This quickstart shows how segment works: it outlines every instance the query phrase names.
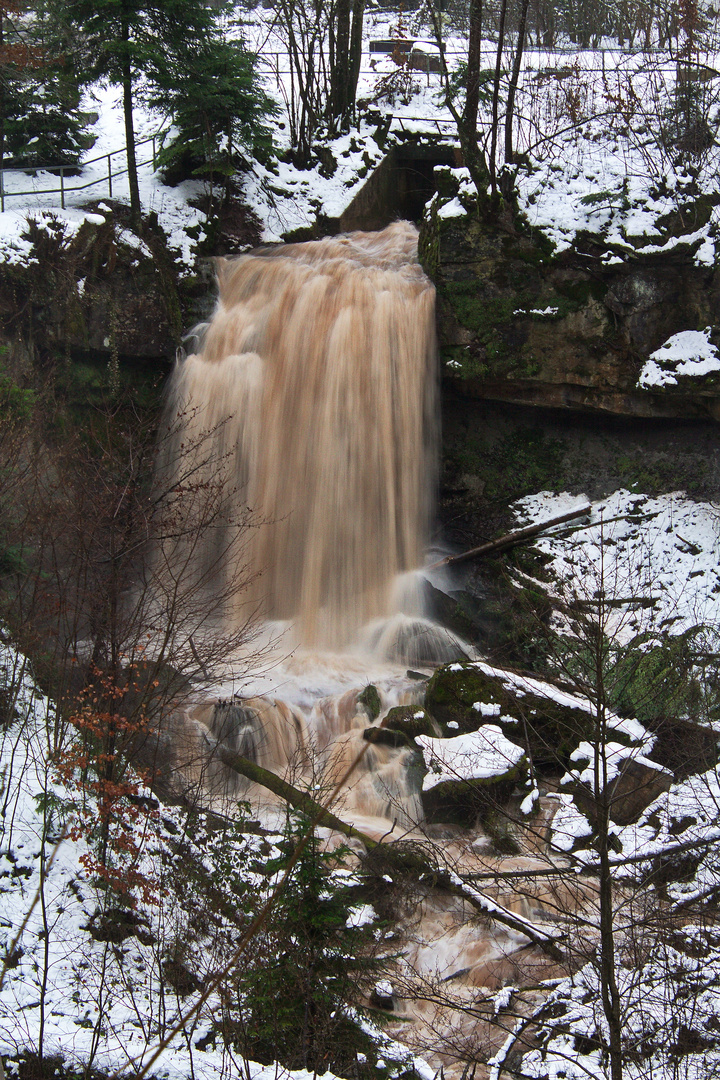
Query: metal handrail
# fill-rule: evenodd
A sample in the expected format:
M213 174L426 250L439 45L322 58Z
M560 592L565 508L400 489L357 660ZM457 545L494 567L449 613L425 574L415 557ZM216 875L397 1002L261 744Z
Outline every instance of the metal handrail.
M113 179L127 174L128 170L127 166L113 171L112 162L113 155L127 154L127 146L86 160L79 165L59 165L55 164L5 168L0 169L0 212L5 212L5 199L31 195L60 194L61 209L65 209L66 195L86 190L98 184L107 184L109 199L113 194ZM48 170L59 172L60 180L59 186L43 189L34 188L22 191L6 191L4 179L6 173L29 172L40 172ZM107 160L107 174L82 184L67 186L65 179L65 171L80 169L103 160ZM140 140L135 143L136 148L152 142L152 157L137 163L138 168L151 164L155 170L157 157L157 142L167 132L160 130L152 135Z

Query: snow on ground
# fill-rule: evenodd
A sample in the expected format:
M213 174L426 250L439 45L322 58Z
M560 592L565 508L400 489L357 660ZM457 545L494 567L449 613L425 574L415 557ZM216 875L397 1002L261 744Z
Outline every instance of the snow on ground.
M131 1058L140 1063L150 1056L159 1038L162 1024L160 1010L168 1009L168 1030L178 1009L178 998L151 1000L141 972L157 974L158 960L152 947L159 911L141 904L138 915L147 923L146 945L131 935L120 949L93 939L86 929L98 911L99 897L81 863L89 851L84 839L61 826L71 795L57 780L52 761L53 710L50 702L37 690L22 657L5 645L0 648L0 668L4 684L16 688L17 722L0 730L0 769L2 804L0 827L0 954L11 957L0 990L0 1053L11 1058L23 1050L43 1048L45 1056L58 1055L81 1067L93 1059L95 1067L109 1071L127 1068ZM172 1040L153 1069L161 1077L186 1077L192 1070L187 1042L182 1035ZM210 1050L192 1055L196 1074L209 1080L225 1073L223 1054ZM149 850L143 855L146 872L155 858ZM264 1074L258 1065L257 1080Z
M30 245L23 237L29 217L46 223L54 218L63 223L66 237L71 237L85 220L102 221L112 211L109 207L102 216L96 213L97 207L88 205L109 197L108 168L115 174L112 183L112 199L129 204L129 191L123 149L125 142L121 89L97 83L84 95L82 108L98 114L98 120L90 129L96 140L86 157L81 176L65 178L65 209L61 208L60 177L40 170L35 175L19 170L4 170L5 210L0 216L0 259L17 263L26 260ZM205 192L204 183L190 180L174 188L163 185L152 164L153 151L152 136L163 130L162 117L138 106L134 113L138 150L140 198L144 213L157 212L159 223L168 236L170 247L176 251L186 267L191 267L194 261L193 248L197 241L188 235L188 229L203 228L205 215L189 203Z
M660 222L691 196L697 179L674 165L660 138L656 116L663 102L673 101L675 69L672 64L616 51L551 51L527 48L517 96L517 149L526 156L517 176L519 205L532 225L542 228L560 251L572 244L578 233L593 234L618 251L668 251L679 243L692 244L697 262L713 264L720 209L714 207L707 224L666 237ZM243 178L244 197L263 222L263 240L278 241L288 232L313 225L319 213L333 219L344 211L391 146L416 131L457 144L451 115L442 100L440 74L399 69L390 55L369 53L369 39L399 36L425 40L424 51L432 51L427 30L382 11L368 12L358 94L362 107L358 127L327 143L337 166L334 170L300 169L284 159L291 143L287 104L293 95L287 52L270 14L260 7L253 12L237 9L248 46L257 50L264 85L281 110L272 127L278 159L265 165L255 162ZM108 198L108 153L113 172L122 172L124 136L120 89L97 83L86 95L82 108L99 115L91 130L96 139L80 177L66 179L66 211L60 209L59 178L45 173L5 172L6 208L0 216L0 258L18 262L28 255L22 236L27 216L56 212L70 233L79 227L92 201ZM199 180L168 188L153 169L153 138L168 130L166 119L138 104L134 115L139 147L141 201L145 212L154 211L186 268L192 268L198 230L202 239L204 214L190 203L203 194L205 186ZM715 187L720 145L707 149L700 164L699 186ZM460 37L449 35L445 43L450 71L459 65L468 43ZM114 177L112 198L128 202L127 176ZM613 101L632 100L637 113L627 125ZM452 201L441 211L445 216L462 212L462 199ZM486 69L494 65L491 42L481 60ZM483 134L488 130L488 103L479 123ZM716 58L709 54L704 60L712 67ZM466 170L457 175L468 186ZM372 123L362 112L371 108ZM621 257L610 251L607 262Z
M29 244L21 237L27 227L27 218L51 214L63 221L69 238L92 212L87 203L109 198L108 177L109 164L113 174L112 199L130 203L123 149L125 142L121 89L98 82L86 93L81 107L99 117L90 130L95 139L80 176L65 179L65 210L61 209L60 178L42 170L33 176L20 170L5 171L5 212L0 214L0 259L20 263L29 253ZM263 241L274 242L295 229L311 227L320 213L332 218L340 215L361 188L369 171L379 164L386 152L375 142L375 127L361 120L358 128L328 143L338 164L333 176L324 177L317 169L303 170L281 159L265 165L255 162L243 178L244 197L263 222ZM206 192L204 182L188 181L175 187L165 185L153 167L153 150L160 147L162 133L169 130L165 118L137 103L134 112L138 151L140 195L144 212L154 212L185 267L193 267L195 246L203 238L204 214L191 204ZM272 133L276 149L280 155L289 148L289 126L285 105L291 94L288 60L281 39L266 26L262 8L251 14L243 12L249 46L261 49L259 66L266 88L281 109ZM414 129L437 134L436 118L449 122L449 113L437 104L437 77L415 74L411 80L417 91L406 109L401 107L395 111L410 119L393 125L401 135L403 122ZM358 97L372 99L379 79L397 70L389 56L372 57L364 53ZM388 33L391 25L386 21L366 24L366 35ZM200 228L200 236L189 237Z
M86 787L81 795L59 779L58 718L52 703L35 686L27 662L0 637L0 687L14 699L14 719L0 726L0 959L0 1014L0 1054L10 1063L27 1051L62 1058L67 1065L105 1073L136 1071L154 1059L149 1075L170 1080L214 1080L241 1075L248 1080L310 1080L311 1073L249 1062L216 1037L221 1014L226 1016L227 996L211 991L204 1002L199 992L220 973L225 987L242 954L236 953L240 931L248 922L242 908L234 918L224 913L243 896L241 881L250 895L265 896L283 874L268 875L263 866L282 855L272 836L239 832L230 845L214 826L194 839L181 811L157 805L148 791L138 790L154 807L132 833L141 850L127 863L127 872L140 872L151 887L147 894L137 887L134 906L97 880L93 841L87 830L98 821L98 809ZM391 1076L413 1069L424 1080L432 1080L432 1071L404 1047L366 1022ZM367 903L348 910L348 926L363 926L377 919ZM166 966L176 958L189 976L189 986L175 988ZM209 899L197 885L200 865L212 886ZM218 891L225 899L221 910L208 901ZM199 869L188 875L188 864L194 861Z
M593 830L587 819L576 806L571 795L567 793L552 794L553 799L558 801L559 805L552 819L552 844L554 849L561 852L569 852L579 843L592 837Z
M588 524L561 527L535 541L536 548L550 557L551 594L592 606L602 593L615 605L604 613L608 633L625 642L644 632L679 634L701 623L713 627L720 626L720 507L712 503L691 501L682 491L651 497L622 489L593 504ZM522 524L548 519L589 501L583 497L542 492L518 501L515 505L518 521Z
M720 998L716 990L720 974L720 957L713 935L701 927L689 925L650 947L644 944L630 963L616 968L617 987L622 1003L623 1076L629 1080L678 1080L701 1080L717 1074L720 1058L714 1034L720 1019ZM608 1044L608 1025L603 1011L600 979L597 967L590 962L570 978L561 981L548 998L537 1040L539 1046L522 1057L522 1075L537 1080L555 1080L559 1077L585 1077L589 1080L605 1080L609 1074L607 1058L600 1050L598 1043ZM490 1077L500 1076L496 1068ZM502 1054L495 1060L499 1066Z
M660 858L671 863L673 855L682 862L683 853L690 853L692 865L684 880L671 882L667 887L669 898L679 904L702 899L720 890L720 774L717 767L673 785L668 793L662 795L649 806L639 821L616 831L622 855L617 857L619 877L636 877L651 870L654 859ZM628 864L627 858L639 861Z
M715 504L692 501L681 492L651 497L623 490L593 504L588 525L562 526L534 541L536 548L551 558L547 567L552 581L542 586L566 604L582 600L592 612L601 590L616 606L605 611L605 631L621 645L628 642L654 644L664 634L677 635L702 625L709 650L717 650L717 629L720 624L720 511ZM674 785L651 805L637 824L615 829L622 860L646 855L648 860L617 871L632 876L650 868L652 858L669 849L692 846L701 851L700 863L686 882L668 885L668 894L679 902L698 897L720 888L720 860L714 855L720 835L720 784L716 768ZM515 508L520 523L546 520L587 502L581 497L545 492L520 500ZM592 830L566 793L553 822L553 844L561 850L569 850L588 837ZM572 758L593 761L593 746L579 746ZM625 747L609 745L610 763L628 753ZM588 783L592 776L590 767L579 775ZM659 767L641 756L646 767Z

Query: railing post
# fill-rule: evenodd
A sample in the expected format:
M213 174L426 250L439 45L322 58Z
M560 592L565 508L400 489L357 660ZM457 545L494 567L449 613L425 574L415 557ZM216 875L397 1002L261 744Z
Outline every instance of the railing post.
M153 172L156 168L156 139L154 134L152 137L152 156Z
M112 198L112 175L111 156L110 152L107 156L108 164L108 178L109 198Z
M60 172L61 208L65 210L65 201L64 178L64 166L60 166Z
M5 207L4 176L4 169L0 169L0 211L4 213Z

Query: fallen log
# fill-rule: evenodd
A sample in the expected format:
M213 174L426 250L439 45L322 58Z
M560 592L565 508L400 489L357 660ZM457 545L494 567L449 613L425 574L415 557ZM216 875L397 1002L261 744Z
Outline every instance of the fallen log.
M379 843L343 821L307 794L296 788L280 777L219 743L213 747L213 753L222 763L235 772L273 792L290 805L313 819L319 826L337 831L349 838L359 839L370 850Z
M589 504L583 507L537 524L530 525L457 555L448 556L432 564L424 569L432 570L447 566L455 565L501 551L524 542L550 528L581 517L590 513L593 507Z
M524 936L558 963L567 961L553 933L510 911L471 885L464 883L458 875L434 864L424 855L418 846L398 845L375 840L340 819L305 792L301 791L275 774L220 744L215 744L214 751L220 760L229 768L250 780L263 786L312 819L317 825L337 831L348 837L360 840L369 852L385 860L389 868L405 874L411 873L429 884L458 896L484 915L505 925Z
M566 606L569 611L592 611L601 606L615 609L627 606L637 608L652 608L662 600L660 596L636 596L634 597L617 597L583 598L572 599Z

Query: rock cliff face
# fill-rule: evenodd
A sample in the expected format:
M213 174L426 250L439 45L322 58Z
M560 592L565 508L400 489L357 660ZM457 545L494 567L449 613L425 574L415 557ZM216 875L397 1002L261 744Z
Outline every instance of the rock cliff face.
M674 384L647 389L637 386L640 372L651 353L679 331L711 329L711 341L720 342L720 270L694 264L692 248L677 243L667 252L620 255L589 242L555 256L545 238L525 232L486 225L471 216L443 217L437 200L423 225L421 235L421 261L437 285L439 341L444 375L460 385L461 394L475 398L634 417L720 418L720 373L695 377L679 376Z
M177 270L160 230L145 226L142 237L110 219L101 224L86 221L74 236L66 237L61 223L51 221L43 227L30 222L28 238L33 245L32 257L20 264L7 264L0 269L0 322L7 340L23 343L31 354L54 356L81 353L115 355L145 359L174 356L181 335L182 321Z

